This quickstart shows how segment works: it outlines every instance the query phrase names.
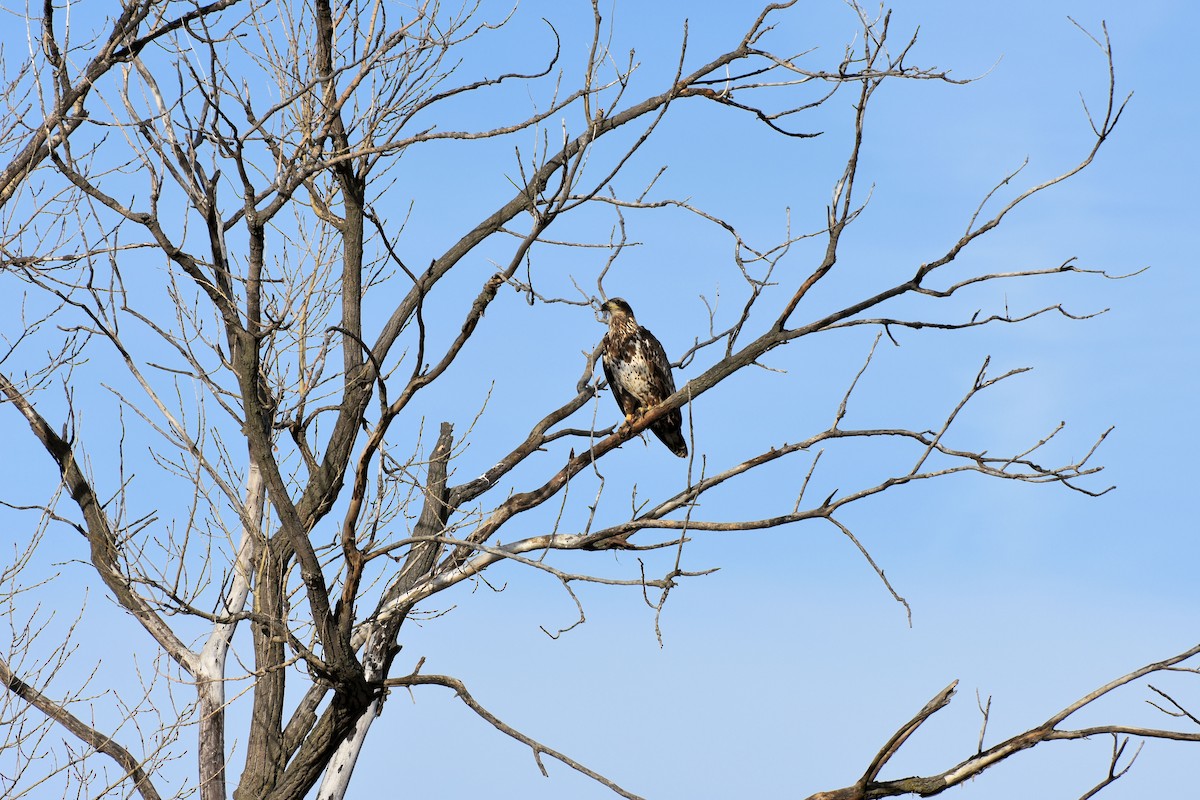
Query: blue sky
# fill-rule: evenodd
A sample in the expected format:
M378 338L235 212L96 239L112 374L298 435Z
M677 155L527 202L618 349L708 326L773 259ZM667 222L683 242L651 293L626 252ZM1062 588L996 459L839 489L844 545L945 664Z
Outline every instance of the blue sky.
M408 642L405 652L462 677L499 715L649 797L801 796L853 782L891 732L951 680L960 679L957 699L915 736L884 777L940 771L974 751L979 724L975 693L993 697L988 744L1037 724L1061 707L1120 674L1194 645L1197 512L1189 490L1198 364L1192 326L1200 282L1186 239L1193 226L1189 196L1197 176L1196 115L1176 34L1200 22L1190 3L897 3L892 24L900 31L922 26L912 61L949 68L960 78L988 74L971 86L905 85L883 91L869 122L864 174L875 187L870 207L844 243L841 289L928 261L958 237L976 204L998 179L1030 158L1018 184L1043 180L1077 161L1088 134L1079 94L1096 110L1105 78L1099 53L1066 17L1097 33L1106 19L1115 49L1119 93L1135 93L1115 136L1088 171L1031 202L964 257L968 269L996 270L1055 265L1074 256L1080 266L1119 274L1152 267L1125 282L1067 275L985 288L956 308L1031 310L1060 300L1074 313L1112 310L1086 323L1047 318L1027 325L947 335L907 333L898 348L882 345L852 407L858 420L939 419L990 354L994 371L1032 366L968 414L966 433L998 442L1034 441L1065 419L1057 455L1078 456L1112 424L1091 489L1117 484L1117 490L1097 500L1050 487L999 484L975 476L888 495L847 514L847 520L913 608L913 628L850 543L827 525L699 538L685 553L685 565L722 571L679 588L663 615L664 648L655 643L652 615L638 597L584 590L588 623L553 642L538 629L570 623L574 606L550 581L512 581L501 595L482 589ZM680 137L645 159L672 163L668 176L699 204L726 214L763 238L778 232L787 206L796 220L821 211L847 143L834 130L814 142L737 146L747 124L697 132L685 112ZM527 751L494 735L446 696L389 705L396 735L369 742L358 791L385 779L401 746L432 796L604 797L606 793L552 765L553 780L541 779ZM711 454L744 452L750 441L790 440L828 420L872 338L862 331L803 344L771 364L790 368L788 376L745 376L741 392L702 398L693 409L699 446ZM630 298L643 321L676 352L704 317L702 303L671 288L679 276L710 269L733 295L737 286L712 263L728 253L675 216L635 224L645 246L618 264L605 288ZM953 794L965 798L1078 797L1105 774L1109 739L1024 753ZM666 3L650 23L618 9L617 28L650 64L686 12L695 53L741 26L737 11ZM1128 799L1178 792L1194 784L1194 756L1178 745L1151 742L1132 771L1102 796ZM792 35L852 33L854 19L838 3L809 3L793 13ZM728 500L751 516L768 515L797 483L785 472ZM1085 719L1156 724L1138 687ZM676 470L666 453L634 445L621 470ZM849 456L826 480L831 487L853 485L862 463ZM793 408L793 429L784 432L759 409ZM446 750L468 759L471 770L444 770Z
M1062 303L1075 314L1111 310L1083 323L1054 318L958 333L898 332L899 348L883 340L850 405L850 425L933 427L951 410L989 355L992 372L1033 367L973 402L954 435L997 451L1035 441L1066 420L1046 460L1078 458L1111 425L1089 488L1119 487L1102 498L969 476L900 489L850 508L843 517L913 609L913 626L857 551L834 527L817 522L764 532L700 535L684 550L684 569L721 568L675 589L662 615L662 647L641 594L597 586L578 589L589 621L554 641L542 633L574 622L575 606L554 580L514 567L494 571L502 593L465 585L423 610L451 612L409 629L396 672L426 657L425 671L456 675L501 719L651 799L802 795L852 784L887 737L950 680L959 679L958 697L904 748L882 777L942 771L974 751L979 725L975 694L993 698L987 743L1029 728L1099 684L1195 644L1198 514L1189 487L1200 439L1193 421L1200 373L1193 328L1200 281L1191 247L1198 118L1183 35L1200 25L1192 3L1052 2L901 2L894 7L894 35L922 28L911 61L983 78L970 85L896 84L881 91L869 121L858 196L873 185L871 203L846 236L836 273L799 313L810 315L938 256L959 237L976 205L1001 177L1030 159L1014 187L1038 182L1073 165L1089 144L1079 93L1095 111L1103 104L1104 60L1068 16L1095 33L1107 19L1121 93L1135 92L1116 133L1087 172L1035 198L965 254L955 275L1050 266L1075 257L1080 267L1140 275L1120 282L1074 274L984 286L952 304L909 304L906 310L944 320ZM811 117L820 139L783 142L734 114L684 106L632 162L619 187L629 194L667 164L658 188L730 219L756 245L781 239L789 210L795 231L816 229L847 150L848 94ZM394 694L365 749L351 797L376 797L402 777L422 797L602 798L612 794L552 762L543 779L527 749L496 733L442 689ZM522 347L540 347L552 369L527 378L552 400L570 390L602 329L585 309L557 306L536 314L510 293L502 295L443 393L420 399L407 431L450 419L462 433L486 401L480 436L455 464L460 479L486 468L543 408L529 403L529 386L499 370L494 388L472 380ZM856 329L803 340L765 359L778 372L747 372L692 405L696 446L716 469L767 447L824 429L870 348L875 332ZM630 247L605 279L607 293L626 297L674 355L706 330L704 296L730 314L742 301L727 237L677 211L629 214ZM392 205L414 210L400 242L411 264L426 263L511 191L512 140L461 149L437 145L402 161ZM665 2L648 11L615 9L613 50L636 48L643 66L630 92L659 90L673 68L684 17L695 59L733 43L753 15L728 4ZM1110 741L1058 743L1016 757L951 795L965 798L1078 797L1105 774ZM630 485L647 497L679 489L686 468L661 447L634 441L605 461L607 520L628 514ZM706 500L705 518L763 517L789 510L808 463L797 460ZM1194 785L1196 756L1180 745L1150 742L1129 774L1101 795L1110 799L1178 794ZM773 40L781 51L821 46L812 58L834 62L857 22L843 4L824 0L793 8ZM814 496L853 489L904 455L879 449L830 449L812 487ZM558 5L532 3L476 59L540 59L545 38L538 18ZM603 251L538 251L539 288L567 295L574 275L591 291ZM1085 720L1156 724L1139 686ZM785 285L812 270L821 242L798 243L777 276ZM628 575L637 571L633 555L594 554L562 563ZM458 299L495 268L482 259L441 290ZM0 465L0 482L16 482L41 455L29 448ZM564 232L605 242L614 219L601 213ZM615 422L613 401L603 394L577 421ZM578 30L562 23L566 64L582 61ZM506 542L548 523L543 514L504 532ZM1190 698L1180 675L1154 682ZM5 411L3 437L25 436ZM535 97L504 94L521 112ZM678 376L689 380L705 366L701 358ZM501 118L513 108L499 103L486 110ZM9 526L0 541L25 535ZM591 18L580 4L575 25Z

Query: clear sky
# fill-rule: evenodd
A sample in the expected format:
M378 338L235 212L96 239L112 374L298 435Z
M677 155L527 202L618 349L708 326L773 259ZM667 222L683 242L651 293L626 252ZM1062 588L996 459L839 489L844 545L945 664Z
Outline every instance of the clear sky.
M1080 93L1094 111L1104 103L1105 61L1068 16L1096 34L1106 19L1115 52L1118 94L1135 93L1115 134L1088 171L1030 201L963 257L963 273L1043 268L1075 258L1081 268L1141 274L1121 281L1069 274L983 287L951 307L911 305L907 310L943 320L1062 304L1073 313L1109 312L1084 322L1048 316L1026 324L955 333L900 331L897 348L884 339L851 402L848 425L936 427L991 356L991 373L1032 366L970 407L956 433L964 444L1002 449L1036 441L1065 420L1045 460L1078 459L1110 425L1089 489L1118 488L1098 500L1051 486L1002 483L975 475L899 489L853 507L843 518L912 607L912 624L853 545L832 526L817 522L762 532L697 535L684 551L684 569L721 568L674 590L659 624L639 593L603 587L579 588L588 621L556 640L544 634L575 621L575 605L553 580L513 567L495 570L497 591L463 586L425 610L451 612L408 629L396 673L426 657L425 671L455 675L498 717L649 799L801 796L852 784L891 734L952 679L960 680L956 701L927 724L882 774L885 779L943 771L975 751L980 726L975 694L993 699L985 747L1032 726L1108 680L1197 644L1198 515L1192 477L1200 440L1194 421L1200 374L1194 331L1200 279L1193 248L1198 116L1188 36L1200 27L1200 8L1193 2L1088 0L994 3L902 0L894 6L893 36L921 27L910 61L981 79L965 87L926 83L884 87L870 115L858 191L872 200L844 241L835 281L812 301L817 309L903 274L944 252L961 234L978 202L1004 175L1030 160L1013 187L1039 182L1074 165L1090 144ZM742 116L679 111L630 165L625 192L669 164L657 188L731 219L754 244L782 239L789 208L795 230L816 229L846 153L849 93L810 119L823 136L802 142L763 135ZM440 687L393 695L365 748L350 797L415 796L436 797L606 798L609 792L547 758L551 779L541 777L529 750L493 730ZM741 375L691 408L696 447L715 468L826 428L875 335L864 328L806 340L767 357L775 371ZM630 215L630 247L605 279L608 294L625 296L674 356L707 330L706 298L741 303L727 239L681 213ZM402 168L395 207L415 201L401 244L421 264L510 192L511 141L466 155L437 147ZM634 47L644 65L633 90L660 91L674 66L684 17L695 60L736 43L757 5L674 1L612 11L614 53ZM603 329L584 310L557 306L537 318L511 293L487 312L491 333L463 358L466 379L514 347L543 347L560 370L528 377L557 398L570 389ZM1105 775L1112 740L1052 744L1015 757L949 796L979 799L1078 797ZM1193 790L1200 749L1150 741L1130 773L1100 795L1108 799L1182 795ZM858 23L838 0L802 0L774 36L779 51L819 47L813 58L833 66ZM706 501L705 518L765 517L789 511L808 463L796 462ZM679 489L685 467L661 447L633 441L604 462L613 486L636 483L645 497ZM830 452L811 492L851 491L878 473L887 451ZM560 6L547 0L523 5L520 20L481 59L538 55L546 39L538 18ZM489 388L464 380L462 397L422 399L427 431L447 417L465 432ZM1079 721L1160 725L1139 685ZM527 424L526 388L500 380L481 422ZM565 252L560 270L539 264L547 292L570 293L569 274L593 275L596 257ZM459 476L478 474L510 442L481 436L458 464ZM780 267L784 286L813 269L819 246L802 242ZM634 555L593 554L564 563L636 575ZM0 466L0 480L20 485L32 449ZM1200 703L1195 683L1170 675L1154 684ZM578 30L562 25L565 64L582 63ZM611 399L599 397L598 425L617 421ZM2 408L0 436L26 435ZM611 487L610 522L629 512ZM0 542L20 542L20 527L4 527ZM586 4L576 3L575 25L591 20ZM612 218L587 238L606 241ZM84 653L98 631L81 630ZM506 541L535 530L505 529Z

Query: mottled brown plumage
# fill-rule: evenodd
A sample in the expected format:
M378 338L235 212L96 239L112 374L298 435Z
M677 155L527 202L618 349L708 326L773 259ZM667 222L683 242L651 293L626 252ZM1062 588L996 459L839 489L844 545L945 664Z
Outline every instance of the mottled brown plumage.
M628 303L620 298L611 298L601 308L608 316L608 332L604 337L602 362L604 373L618 405L628 422L637 418L676 391L669 361L663 347L650 331L638 324ZM688 451L682 432L682 413L676 407L651 425L650 430L677 456L686 458Z

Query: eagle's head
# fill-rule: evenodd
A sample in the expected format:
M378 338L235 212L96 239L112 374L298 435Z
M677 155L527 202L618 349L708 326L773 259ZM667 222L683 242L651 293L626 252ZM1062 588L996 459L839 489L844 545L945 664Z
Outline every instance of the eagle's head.
M633 313L631 307L623 298L615 297L609 299L601 306L601 310L609 319L610 323L619 317L626 317L633 320Z

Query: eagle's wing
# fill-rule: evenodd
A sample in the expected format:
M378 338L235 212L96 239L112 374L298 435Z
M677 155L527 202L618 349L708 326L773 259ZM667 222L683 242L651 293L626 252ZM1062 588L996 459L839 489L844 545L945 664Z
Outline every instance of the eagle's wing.
M601 361L606 380L619 408L626 417L633 415L636 411L639 405L637 401L625 388L620 381L616 379L613 364L616 354L610 353L609 348L611 339L607 334L604 338L604 347Z
M647 365L655 396L655 403L661 402L676 391L670 362L660 341L647 329L643 327L639 330L643 351L643 355L647 360ZM682 432L682 411L676 407L650 426L651 430L677 456L686 458L688 451Z
M662 344L648 329L642 327L640 331L652 379L657 384L656 389L657 398L656 402L660 402L667 397L675 392L675 388L672 371L668 357Z

